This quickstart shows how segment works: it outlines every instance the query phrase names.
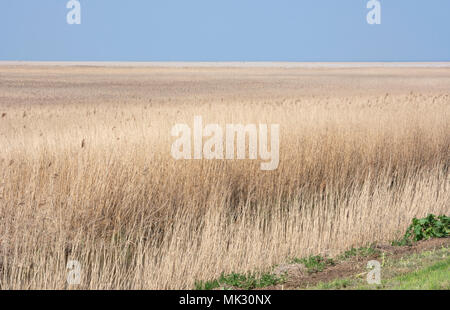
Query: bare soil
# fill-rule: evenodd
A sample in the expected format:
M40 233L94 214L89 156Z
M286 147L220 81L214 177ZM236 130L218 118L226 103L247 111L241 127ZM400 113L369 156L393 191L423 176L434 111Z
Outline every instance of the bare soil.
M373 260L380 259L384 252L385 258L396 259L408 255L450 246L450 238L444 238L440 239L433 239L421 241L411 246L401 246L379 245L374 248L380 251L380 252L371 256L362 257L358 256L351 257L343 261L337 261L335 265L327 268L321 272L313 273L296 273L288 274L288 278L285 283L264 288L264 290L300 289L316 285L322 282L330 282L337 279L346 278L366 272L366 266L368 261Z

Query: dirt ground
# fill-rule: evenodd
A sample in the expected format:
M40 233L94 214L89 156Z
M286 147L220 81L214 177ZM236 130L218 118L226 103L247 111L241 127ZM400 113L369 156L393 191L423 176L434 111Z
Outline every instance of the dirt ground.
M441 239L432 239L418 242L411 246L401 246L379 245L374 248L380 252L371 256L362 257L358 256L352 257L344 261L339 261L333 266L327 268L321 272L313 273L309 274L306 272L300 275L298 273L288 275L288 278L286 282L282 284L265 288L263 289L272 290L295 289L300 289L316 285L322 282L330 282L334 280L354 276L367 271L366 266L368 261L381 259L384 252L385 258L394 259L398 259L404 256L422 252L450 246L450 238L445 238Z

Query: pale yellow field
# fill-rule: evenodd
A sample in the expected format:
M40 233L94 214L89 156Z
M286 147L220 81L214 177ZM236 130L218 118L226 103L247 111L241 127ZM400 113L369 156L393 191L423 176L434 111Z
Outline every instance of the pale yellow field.
M2 64L0 68L0 289L58 289L73 288L172 289L193 288L194 281L216 278L223 272L265 271L293 256L300 257L312 254L334 255L353 246L392 240L401 235L413 217L431 213L448 215L450 210L450 68L267 68L173 67L27 66ZM172 143L171 128L177 123L192 124L195 115L201 115L206 123L280 123L280 164L276 171L260 171L258 160L174 160L170 153ZM68 260L78 260L82 267L82 285L69 287L66 282Z

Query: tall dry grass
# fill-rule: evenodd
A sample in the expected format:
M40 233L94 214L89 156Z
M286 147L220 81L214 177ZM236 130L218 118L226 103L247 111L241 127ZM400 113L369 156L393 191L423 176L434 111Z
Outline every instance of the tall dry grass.
M127 91L123 101L109 97L93 85L77 83L61 87L52 84L52 76L47 80L33 73L15 76L10 72L4 75L10 79L0 87L0 148L0 289L68 289L66 264L68 260L78 260L82 266L82 284L77 288L100 289L169 289L192 288L195 280L215 278L223 272L264 271L292 256L316 254L334 255L353 246L388 241L400 236L413 216L450 213L450 97L444 92L414 94L404 90L391 93L377 92L369 95L327 96L286 94L285 98L271 92L267 99L242 97L227 96L206 98L203 93L229 84L218 82L206 85L202 91L187 87L193 95L171 97L161 93L156 101L140 95L142 91L120 81L120 75L85 76L86 81L99 82L114 93L121 84ZM171 127L178 122L192 124L194 115L202 115L204 123L277 123L281 125L280 165L276 171L260 171L258 161L209 161L205 160L175 161L170 155ZM70 84L75 78L58 72L57 78ZM277 81L274 77L272 90L276 89ZM164 82L176 83L176 77Z

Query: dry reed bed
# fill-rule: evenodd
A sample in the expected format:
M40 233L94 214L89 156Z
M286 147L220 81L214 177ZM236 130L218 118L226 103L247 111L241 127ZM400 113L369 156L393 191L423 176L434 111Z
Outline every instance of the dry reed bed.
M391 240L400 236L412 218L430 213L449 214L450 112L450 98L446 92L422 93L396 92L345 96L289 95L278 97L271 92L267 99L227 96L218 98L204 95L210 87L215 94L222 84L191 90L191 96L160 97L156 100L142 97L145 91L125 85L126 94L116 101L95 88L77 84L63 89L53 88L31 74L23 92L13 89L19 82L9 73L10 84L1 86L0 125L0 288L5 289L29 288L66 289L66 260L75 259L82 263L82 288L166 289L192 288L195 280L216 278L221 272L262 271L293 256L316 254L334 255L350 247ZM174 161L170 155L171 142L170 129L177 122L192 124L194 115L202 115L204 123L279 123L281 127L280 165L276 171L259 171L259 161ZM108 83L118 78L117 86L106 85L115 91L120 85L120 76L102 77ZM65 95L65 102L56 102Z

